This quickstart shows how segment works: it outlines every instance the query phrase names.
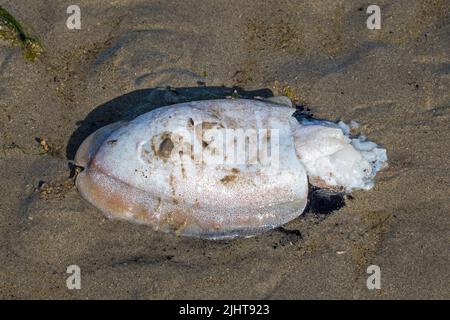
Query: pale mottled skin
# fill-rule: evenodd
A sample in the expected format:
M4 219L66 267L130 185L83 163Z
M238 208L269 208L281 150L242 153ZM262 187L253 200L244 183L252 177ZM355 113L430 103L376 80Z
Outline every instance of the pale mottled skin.
M302 213L306 205L308 188L306 173L296 155L292 132L296 121L292 116L294 109L277 104L253 100L230 99L193 102L164 107L145 114L128 123L103 128L81 146L77 155L76 163L86 168L77 178L77 186L84 198L111 217L147 224L164 231L174 231L182 235L222 238L253 235L288 222ZM219 165L196 161L188 154L178 152L178 148L189 140L184 133L193 131L195 126L200 123L213 127L232 129L279 129L280 161L277 167L254 164L227 164ZM207 149L203 151L204 158L212 156ZM168 150L159 150L169 145ZM169 143L163 141L169 136ZM185 130L179 134L181 128Z
M86 139L77 153L76 163L86 169L77 177L77 186L84 198L111 217L150 225L157 229L182 235L203 237L216 239L253 235L286 223L302 213L307 203L308 182L318 187L338 190L371 189L376 172L385 165L387 159L385 150L365 139L350 139L337 124L327 121L309 119L300 123L293 117L294 109L282 103L283 99L273 99L268 101L233 99L190 102L159 108L130 121L112 124L99 130ZM230 159L230 154L220 154L218 146L225 145L225 150L234 150L236 130L262 130L261 136L254 140L253 146L260 142L256 152L270 149L270 161L265 163L261 154L248 152L248 159L240 162L236 159L219 163L212 161L221 157ZM220 143L207 134L216 130L232 137Z

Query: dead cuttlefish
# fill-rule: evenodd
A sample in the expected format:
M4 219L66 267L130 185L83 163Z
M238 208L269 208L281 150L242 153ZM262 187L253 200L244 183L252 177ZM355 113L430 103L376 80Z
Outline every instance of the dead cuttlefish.
M149 225L156 229L181 235L215 239L252 236L286 223L302 214L307 204L308 185L348 192L354 189L371 189L376 172L387 164L386 150L362 136L352 137L346 124L303 117L299 119L293 117L295 109L287 105L285 97L276 97L265 100L228 99L188 102L158 108L129 121L116 122L94 132L83 142L76 154L75 164L85 169L77 176L76 186L83 197L109 217Z

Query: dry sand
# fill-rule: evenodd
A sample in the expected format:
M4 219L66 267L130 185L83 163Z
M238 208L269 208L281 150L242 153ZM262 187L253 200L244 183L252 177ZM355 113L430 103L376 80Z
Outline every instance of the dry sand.
M366 29L366 1L255 1L181 1L81 0L82 30L69 30L65 25L67 3L58 1L5 0L0 3L22 23L27 31L40 39L46 52L35 62L26 61L20 49L0 40L0 198L0 298L123 298L127 299L218 298L294 298L450 298L450 161L450 2L445 0L427 1L376 1L382 10L382 30L374 31ZM81 198L72 184L68 163L80 142L87 134L107 123L147 111L156 106L186 100L230 95L234 86L242 87L248 96L287 93L311 109L317 117L359 121L360 131L387 148L391 167L379 173L375 189L354 193L343 208L325 217L309 213L287 224L284 228L300 232L274 231L249 239L216 242L178 237L154 232L148 227L106 220L101 213ZM66 289L66 267L72 264L80 265L82 273L82 290ZM366 268L373 263L381 267L381 290L369 291L366 286ZM35 138L45 139L49 148L46 152ZM175 90L156 88L170 86Z

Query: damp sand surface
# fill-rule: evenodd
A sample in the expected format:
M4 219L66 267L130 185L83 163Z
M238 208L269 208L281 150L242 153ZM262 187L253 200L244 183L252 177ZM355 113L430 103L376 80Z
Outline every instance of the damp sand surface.
M344 298L349 299L450 298L450 205L449 200L450 188L450 21L448 1L377 1L382 11L382 30L367 30L364 1L162 1L78 1L82 16L82 30L69 30L66 26L66 6L60 1L5 1L1 4L44 49L34 62L23 56L23 48L0 39L0 198L0 297L7 299L55 298L70 299L170 299L191 298L269 299ZM81 198L74 187L69 162L81 142L90 132L113 121L136 116L159 106L184 101L231 96L267 96L287 94L320 118L359 122L358 130L387 149L390 166L377 175L375 188L370 191L357 191L345 199L345 205L327 215L310 212L280 228L252 238L217 242L158 233L146 227L118 221L109 221L96 209ZM67 267L74 264L81 267L82 290L66 289ZM381 289L371 291L366 288L367 268L370 264L381 267ZM315 201L319 212L323 212L323 203Z

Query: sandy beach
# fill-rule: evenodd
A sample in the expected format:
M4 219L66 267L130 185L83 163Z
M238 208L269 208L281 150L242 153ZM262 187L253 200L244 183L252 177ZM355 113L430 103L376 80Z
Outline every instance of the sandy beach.
M202 1L78 0L81 11L81 29L70 30L66 25L68 3L58 1L2 0L0 5L19 21L25 32L39 41L43 51L32 62L20 46L0 37L0 198L0 299L409 299L450 299L450 0L377 1L382 19L381 30L369 30L366 25L368 3L364 1L296 1L292 0ZM359 122L358 131L388 149L389 167L377 174L375 187L369 191L357 191L345 197L345 206L327 215L308 212L283 227L252 238L216 241L179 237L154 231L149 227L106 219L102 213L83 199L74 186L70 162L83 139L98 128L121 119L129 119L160 106L193 100L223 98L236 92L246 98L286 94L319 118ZM81 290L70 290L66 287L67 269L72 264L81 268ZM381 290L369 290L366 285L369 265L378 265L381 271Z

